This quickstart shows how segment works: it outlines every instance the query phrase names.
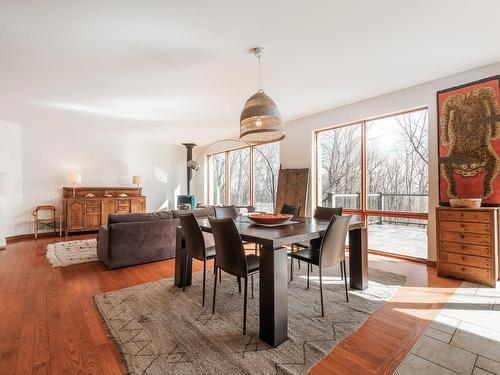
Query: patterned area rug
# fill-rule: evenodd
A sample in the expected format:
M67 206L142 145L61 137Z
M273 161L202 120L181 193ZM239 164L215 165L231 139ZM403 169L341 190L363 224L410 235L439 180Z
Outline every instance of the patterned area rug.
M321 319L319 285L316 266L312 276L310 290L305 289L305 268L294 270L294 281L289 284L288 294L289 340L274 349L258 339L259 322L258 275L255 279L255 298L251 299L249 294L247 334L242 336L243 295L238 293L236 278L225 274L217 289L216 313L212 315L213 272L207 271L207 298L205 307L201 306L202 281L201 273L193 273L193 285L184 292L173 285L173 279L165 279L95 296L95 302L111 334L123 355L124 360L130 373L137 374L304 374L331 351L340 341L354 332L399 289L406 277L370 268L369 288L364 291L350 291L350 303L345 302L344 286L339 276L339 268L335 267L324 271L325 317Z
M96 239L92 239L88 240L81 240L64 242L60 242L48 245L46 256L53 267L59 267L83 263L95 261L98 261L97 254L97 243Z

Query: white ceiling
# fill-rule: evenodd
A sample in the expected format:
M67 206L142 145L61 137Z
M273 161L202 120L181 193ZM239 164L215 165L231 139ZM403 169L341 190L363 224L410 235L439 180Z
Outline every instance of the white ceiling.
M285 121L477 67L500 61L500 22L500 1L441 0L313 1L295 0L273 1L197 1L189 0L167 1L67 1L19 1L1 0L0 5L0 119L28 126L48 126L69 131L76 127L99 131L119 131L136 140L176 143L190 141L202 143L239 134L239 113L247 97L257 90L257 63L247 49L263 45L263 83L265 91L277 102Z

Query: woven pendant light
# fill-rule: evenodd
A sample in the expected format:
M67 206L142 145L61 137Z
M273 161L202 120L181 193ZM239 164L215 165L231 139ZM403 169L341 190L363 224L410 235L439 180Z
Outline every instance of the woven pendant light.
M276 104L261 88L261 76L260 59L262 48L256 48L252 50L259 61L259 88L258 92L251 96L246 102L240 117L240 139L246 142L254 144L279 141L285 138L280 113Z

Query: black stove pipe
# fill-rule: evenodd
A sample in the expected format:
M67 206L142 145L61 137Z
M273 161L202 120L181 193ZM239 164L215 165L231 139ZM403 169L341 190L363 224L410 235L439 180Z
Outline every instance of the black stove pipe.
M193 159L192 158L192 151L196 144L192 143L182 143L183 146L185 146L187 155L187 162L188 162ZM190 192L190 186L192 178L192 169L186 166L187 170L187 195L191 195Z

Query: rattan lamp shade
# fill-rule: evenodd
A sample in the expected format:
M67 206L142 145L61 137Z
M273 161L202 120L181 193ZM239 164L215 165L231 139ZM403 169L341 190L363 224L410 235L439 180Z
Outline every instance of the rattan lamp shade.
M274 101L260 89L256 94L252 95L245 103L240 119L240 139L249 143L254 144L277 141L284 139L284 135L280 113Z

